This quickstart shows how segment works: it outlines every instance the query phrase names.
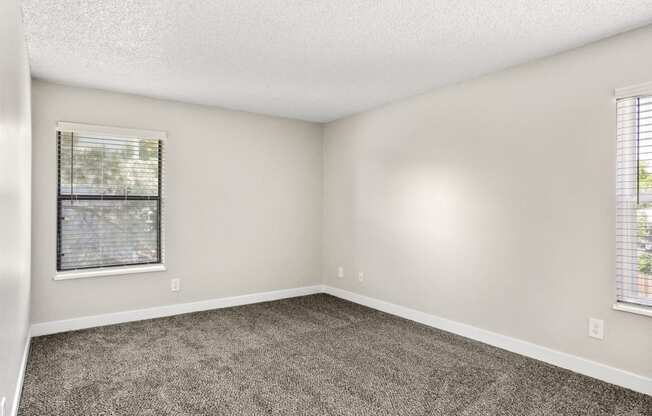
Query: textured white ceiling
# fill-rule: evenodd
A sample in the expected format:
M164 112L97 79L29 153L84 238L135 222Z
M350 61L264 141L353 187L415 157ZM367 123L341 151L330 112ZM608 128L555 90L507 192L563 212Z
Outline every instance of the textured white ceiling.
M652 2L644 0L248 0L23 0L23 12L32 70L35 77L68 84L112 90L314 121L328 121L405 97L561 51L652 22Z

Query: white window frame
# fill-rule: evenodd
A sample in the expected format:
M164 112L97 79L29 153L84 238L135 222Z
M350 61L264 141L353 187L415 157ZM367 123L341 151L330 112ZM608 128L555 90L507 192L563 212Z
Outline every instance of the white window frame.
M615 89L614 94L615 100L634 98L644 96L652 96L652 82L644 83ZM612 307L614 310L632 313L645 316L652 317L652 307L620 301L615 298ZM632 195L621 195L616 198L616 209L618 214L620 210L619 203L628 203L637 204L637 198L644 202L652 202L652 194L648 194ZM628 245L638 241L637 234L637 227L632 224L631 229L627 231L626 236ZM634 172L637 176L638 163L631 165ZM622 192L624 187L620 188L617 181L616 192ZM632 160L636 159L638 155L636 148L632 147L632 151L637 154ZM630 169L626 165L624 169Z
M66 280L82 278L110 276L154 272L162 272L167 270L165 250L165 224L163 220L165 212L165 175L166 163L162 163L160 201L161 199L161 221L160 228L161 250L161 262L157 264L116 267L101 267L81 270L63 271L54 271L53 280ZM159 140L164 143L163 150L167 139L167 132L163 131L126 128L59 121L55 128L55 132L67 132L99 138L113 138L117 137L135 139L149 138ZM57 239L57 229L54 233ZM59 173L55 171L55 178Z

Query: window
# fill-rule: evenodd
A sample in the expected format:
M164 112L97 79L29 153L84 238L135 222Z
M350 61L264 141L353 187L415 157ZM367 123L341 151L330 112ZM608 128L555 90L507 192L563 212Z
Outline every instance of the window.
M618 304L628 304L652 306L652 94L646 95L637 94L618 98L617 104L617 225L616 296Z
M64 123L59 123L57 131L57 271L64 271L125 266L163 264L162 213L163 133Z

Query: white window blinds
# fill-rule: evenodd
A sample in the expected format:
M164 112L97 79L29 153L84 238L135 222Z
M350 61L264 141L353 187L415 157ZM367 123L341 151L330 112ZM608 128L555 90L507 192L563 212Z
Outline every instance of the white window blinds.
M617 219L616 232L617 238L616 281L617 301L639 305L652 306L652 96L636 96L617 99Z
M141 132L76 125L71 128L69 123L60 123L57 133L57 162L58 169L57 200L57 271L63 271L107 267L153 264L162 263L162 203L163 143L158 132Z

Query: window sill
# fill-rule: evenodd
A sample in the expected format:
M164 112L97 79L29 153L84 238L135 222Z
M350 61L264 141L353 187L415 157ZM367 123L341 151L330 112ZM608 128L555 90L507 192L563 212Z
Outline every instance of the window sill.
M157 265L139 266L118 267L106 268L99 268L95 269L60 272L56 273L53 279L56 280L65 280L82 278L118 275L122 275L140 273L165 271L167 270L164 264L155 264Z
M632 313L650 317L652 317L652 307L622 303L614 303L613 308L614 310Z

